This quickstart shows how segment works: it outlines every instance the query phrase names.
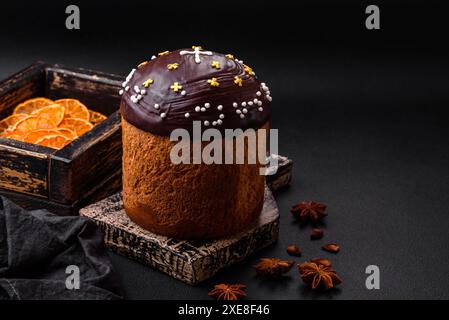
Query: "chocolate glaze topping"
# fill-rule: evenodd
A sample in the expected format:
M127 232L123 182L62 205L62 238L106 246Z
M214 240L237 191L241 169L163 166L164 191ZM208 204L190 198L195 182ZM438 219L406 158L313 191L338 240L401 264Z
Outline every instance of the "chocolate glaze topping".
M158 135L169 136L173 129L183 128L191 132L193 121L201 121L202 129L215 128L219 130L240 128L244 130L248 128L258 129L269 120L271 96L268 87L264 84L259 82L250 67L228 55L192 48L194 49L182 49L162 54L156 58L140 65L132 72L123 85L121 105L121 111L124 118L138 128Z

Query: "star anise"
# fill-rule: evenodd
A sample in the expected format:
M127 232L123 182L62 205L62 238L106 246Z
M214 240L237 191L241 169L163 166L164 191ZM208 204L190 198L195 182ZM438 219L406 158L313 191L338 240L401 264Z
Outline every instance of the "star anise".
M291 270L291 269L295 261L285 261L280 259L274 258L262 258L259 263L254 266L257 271L257 273L264 276L279 277Z
M311 287L311 289L330 289L337 285L342 283L342 279L337 275L336 271L329 266L327 266L313 262L305 262L305 263L298 265L300 276L304 283L305 283Z
M237 300L246 297L246 286L241 284L231 284L233 285L225 284L217 284L219 285L215 285L213 290L208 293L208 295L216 299L217 300Z
M327 215L325 212L326 208L326 205L319 203L311 201L302 201L292 207L291 211L295 217L299 218L301 222L305 223L310 220L312 224L316 224L316 223Z

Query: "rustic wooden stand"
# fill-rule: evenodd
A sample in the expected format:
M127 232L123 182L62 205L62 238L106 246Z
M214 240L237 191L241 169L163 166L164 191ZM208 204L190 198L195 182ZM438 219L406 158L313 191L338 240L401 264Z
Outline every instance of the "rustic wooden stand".
M138 226L129 219L124 210L121 192L113 195L103 200L88 206L80 210L80 215L92 219L104 233L104 239L107 246L118 253L161 271L177 279L189 284L194 285L211 277L221 269L244 259L254 252L275 242L278 238L279 226L279 214L276 203L271 192L287 185L291 178L292 161L279 155L279 165L277 173L271 176L267 176L267 186L265 190L265 199L263 209L258 220L245 231L230 237L214 240L195 241L191 240L181 240L154 234Z

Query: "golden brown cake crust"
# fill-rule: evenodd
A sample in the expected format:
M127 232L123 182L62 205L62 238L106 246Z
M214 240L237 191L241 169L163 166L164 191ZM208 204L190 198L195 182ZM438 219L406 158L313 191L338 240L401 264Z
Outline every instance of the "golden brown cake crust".
M259 174L259 165L255 164L230 165L218 164L207 165L203 164L172 164L170 157L170 151L175 142L171 142L168 137L155 135L137 128L122 118L123 148L123 199L126 212L133 221L146 229L159 234L185 239L196 238L216 238L236 233L248 227L260 214L263 204L265 176Z

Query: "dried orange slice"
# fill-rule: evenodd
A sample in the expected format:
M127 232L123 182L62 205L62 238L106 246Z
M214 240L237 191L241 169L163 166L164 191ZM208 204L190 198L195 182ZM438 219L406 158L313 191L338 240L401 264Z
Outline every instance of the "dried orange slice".
M100 113L95 111L89 110L90 117L89 121L93 124L95 125L107 119L108 118L104 115Z
M1 134L0 133L0 137L2 137L15 140L22 141L23 141L23 132L18 131L14 130L15 131L8 131Z
M67 139L72 140L76 138L76 134L72 130L64 128L58 128L56 129L43 129L35 130L25 134L23 140L24 141L30 143L35 143L40 139L43 137L51 135L62 135L66 137Z
M76 133L74 131L67 128L57 128L56 131L60 134L68 138L69 139L73 140L77 138L78 137Z
M24 114L13 114L4 119L0 121L0 133L6 131L10 129L20 120L21 120L28 116Z
M49 135L43 137L36 141L36 144L42 145L43 146L50 147L55 149L59 149L63 147L67 144L71 142L71 140L62 135Z
M89 121L90 117L89 111L88 111L87 107L78 100L74 99L60 99L55 101L55 103L62 105L65 109L65 118L76 118L84 120Z
M34 111L49 105L54 104L55 103L51 100L46 98L39 97L39 98L30 99L20 104L14 109L13 114L30 114Z
M93 125L88 121L82 119L74 118L64 118L61 123L60 122L59 128L66 128L71 130L75 132L78 137L82 135L93 128Z
M33 130L42 129L51 129L56 128L56 125L49 119L35 115L30 115L23 119L18 121L14 127L13 128L18 131L24 132L28 132Z
M61 105L57 104L52 105L41 108L37 110L32 113L33 115L37 115L43 118L46 118L50 120L57 126L58 126L64 117L65 112L65 108Z

